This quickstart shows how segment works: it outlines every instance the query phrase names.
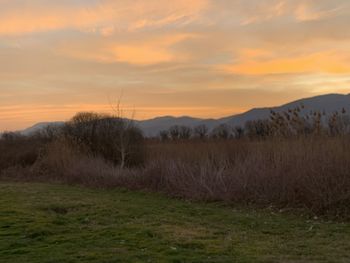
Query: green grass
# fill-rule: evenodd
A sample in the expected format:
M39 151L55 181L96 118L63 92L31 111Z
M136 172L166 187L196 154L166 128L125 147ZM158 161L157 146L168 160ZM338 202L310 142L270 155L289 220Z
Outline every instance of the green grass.
M320 262L350 262L350 224L310 220L305 217L288 214L282 214L264 210L245 209L236 209L220 204L209 204L193 203L169 199L160 195L116 190L94 190L68 186L25 183L0 183L0 262L58 262L207 262L285 262L289 263Z

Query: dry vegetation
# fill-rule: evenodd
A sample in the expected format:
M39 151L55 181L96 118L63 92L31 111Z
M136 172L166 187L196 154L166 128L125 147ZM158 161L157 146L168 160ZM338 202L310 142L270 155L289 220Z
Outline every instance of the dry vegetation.
M152 139L143 140L140 131L126 120L93 114L79 114L60 131L47 130L30 138L7 133L0 141L0 167L1 179L14 180L55 181L73 184L80 184L93 187L125 187L129 189L155 191L182 198L209 201L223 201L234 204L250 204L279 209L306 209L319 215L330 215L349 219L350 209L350 142L345 113L335 114L328 121L326 126L322 124L322 115L314 112L311 116L299 117L297 109L284 114L272 113L271 120L247 123L246 127L227 130L228 126L221 126L214 130L216 136L209 136L205 127L197 127L193 136L190 129L172 127L170 131L171 137L165 136L167 132L162 132L160 139Z

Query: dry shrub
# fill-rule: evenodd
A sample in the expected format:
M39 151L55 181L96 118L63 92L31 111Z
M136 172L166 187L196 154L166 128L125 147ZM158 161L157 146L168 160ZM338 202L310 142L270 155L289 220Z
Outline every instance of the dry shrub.
M220 200L235 203L245 203L282 208L288 207L297 208L306 208L318 214L326 214L330 213L341 216L348 215L350 211L350 140L346 138L308 138L310 139L276 140L256 142L246 141L234 141L222 143L188 143L180 144L172 143L165 145L151 146L154 158L150 160L146 168L139 173L125 180L125 186L135 189L146 189L164 192L173 196L200 200L215 201Z
M29 137L21 136L17 134L9 134L0 140L0 173L5 170L14 166L23 167L31 166L36 162L40 155L42 150L46 143L45 139L38 137Z
M43 179L73 184L79 184L94 187L112 187L115 183L116 176L119 170L110 163L104 160L102 157L90 156L79 151L63 140L59 141L56 141L48 145L45 152L45 155L40 158L32 168L32 173L37 179L41 180Z
M134 167L143 164L144 156L143 139L143 135L141 130L135 126L133 122L129 120L115 116L95 113L82 112L77 114L63 127L62 132L63 137L75 148L83 148L88 151L89 154L98 157L102 157L106 160L120 166L121 168L128 167Z
M3 172L3 177L17 179L55 181L72 184L79 184L91 187L100 187L104 188L121 187L136 190L144 190L160 192L176 197L206 201L223 201L235 204L253 204L265 207L288 208L304 208L321 215L330 214L343 217L350 217L350 138L346 137L325 138L317 137L294 139L276 139L260 141L242 140L220 141L216 140L160 143L152 141L147 144L148 159L143 167L123 169L117 167L98 156L86 154L63 140L57 140L49 144L31 167L16 166Z

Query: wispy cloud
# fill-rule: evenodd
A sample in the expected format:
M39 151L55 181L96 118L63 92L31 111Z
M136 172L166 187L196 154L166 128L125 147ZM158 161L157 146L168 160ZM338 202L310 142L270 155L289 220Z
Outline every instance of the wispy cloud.
M196 37L194 34L178 33L174 33L172 34L164 34L153 36L145 36L137 39L119 40L114 39L108 40L95 40L92 45L83 45L81 41L79 40L73 43L71 42L66 43L59 49L62 54L84 60L90 60L103 63L125 63L143 66L164 63L186 61L187 56L173 49L174 45L178 44L186 40Z
M122 89L127 96L126 105L134 105L140 118L166 114L186 115L191 114L204 117L226 115L239 112L254 106L271 106L304 96L313 95L325 92L343 92L348 90L350 74L350 2L346 0L177 0L170 2L155 0L37 0L33 1L17 0L0 0L0 103L2 107L19 106L13 109L0 108L0 130L26 126L30 122L52 119L65 119L72 115L74 111L90 109L102 110L110 95L118 94Z
M99 32L104 35L112 34L113 31L126 30L132 31L147 28L161 27L169 25L176 26L185 25L197 19L201 13L205 10L208 4L207 0L194 0L190 2L182 0L175 1L171 4L152 0L145 1L139 0L132 0L113 1L109 0L95 1L86 1L85 5L83 1L57 1L41 0L30 4L26 1L20 1L16 1L3 3L4 7L0 12L1 23L0 24L0 35L17 35L62 30L80 30L90 32Z
M350 57L344 57L342 53L338 53L335 51L327 51L318 53L289 57L282 57L280 56L272 58L268 57L264 58L265 53L250 54L246 54L246 56L240 58L241 61L235 64L223 66L221 68L235 74L252 75L284 74L307 73L321 73L344 74L350 74L350 65L349 61Z

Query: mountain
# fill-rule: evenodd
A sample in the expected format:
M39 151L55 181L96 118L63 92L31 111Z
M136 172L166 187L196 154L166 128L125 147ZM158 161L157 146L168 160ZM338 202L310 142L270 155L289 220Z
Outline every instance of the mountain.
M302 108L301 115L305 115L313 111L318 111L324 113L328 116L337 111L341 111L345 109L347 113L350 113L350 94L346 95L336 94L329 94L298 100L278 107L260 108L253 109L244 113L219 119L207 119L193 118L188 116L178 117L167 116L163 117L159 117L152 119L140 121L136 121L136 123L143 131L145 135L150 137L158 135L160 131L168 129L174 125L183 125L193 127L204 124L210 129L212 129L218 125L223 124L228 124L232 126L243 126L248 121L252 120L265 119L269 118L271 110L277 112L281 112L296 108L297 107ZM51 123L39 123L21 132L26 135L27 135L51 125L56 125L58 126L63 124L63 122L55 122Z
M30 127L24 130L20 131L21 134L26 136L29 135L33 134L50 126L57 127L64 125L64 122L40 122L42 123L38 123L33 126Z
M301 115L304 116L312 111L314 112L317 111L323 113L325 113L327 117L337 111L339 112L344 108L348 114L350 111L350 94L346 95L336 94L329 94L327 95L323 95L310 98L302 99L283 105L278 107L262 108L253 109L249 111L242 114L232 116L220 119L221 122L234 126L240 125L244 125L247 121L260 119L264 119L269 118L271 110L278 112L283 112L289 109L293 109L297 107L301 108ZM302 108L299 106L303 106Z
M176 125L183 126L187 126L193 128L196 126L204 124L205 125L210 129L211 129L220 124L218 120L210 119L204 119L194 118L186 116L180 117L165 116L143 121L138 121L136 122L137 124L142 130L146 136L157 136L160 131L169 129L172 126Z
M162 117L138 122L140 128L144 131L147 136L155 136L161 131L169 128L174 125L184 125L192 127L202 124L206 125L210 129L211 129L220 124L228 124L234 127L237 126L243 126L248 121L269 118L272 109L274 112L281 112L303 106L300 114L305 115L313 111L318 111L324 113L328 116L337 111L342 111L343 107L350 114L350 94L346 95L338 94L328 94L299 100L280 106L274 107L258 108L250 110L244 113L223 118L214 120L215 119L202 119L187 117Z

